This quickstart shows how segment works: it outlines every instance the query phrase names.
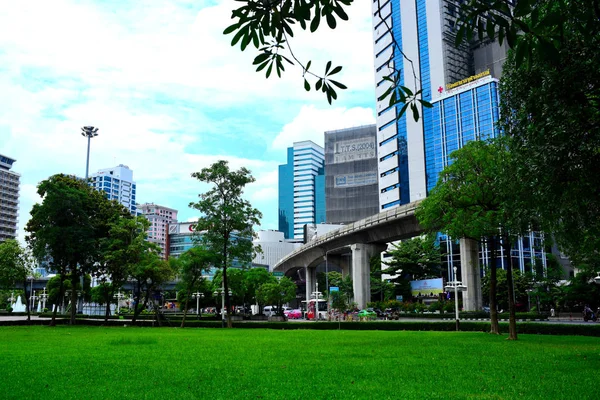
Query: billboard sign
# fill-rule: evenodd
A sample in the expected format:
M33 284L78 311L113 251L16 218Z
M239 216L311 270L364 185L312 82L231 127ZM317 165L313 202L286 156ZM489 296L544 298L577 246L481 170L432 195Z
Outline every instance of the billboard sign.
M339 175L334 176L334 188L347 188L352 187L369 185L378 183L377 176L377 172L372 171L372 172L357 173L353 174Z
M374 158L376 157L376 140L372 137L366 137L364 138L335 142L334 147L334 153L333 164L349 162Z
M413 297L436 296L443 292L443 278L438 278L434 279L430 279L422 280L410 281L411 289L411 293Z

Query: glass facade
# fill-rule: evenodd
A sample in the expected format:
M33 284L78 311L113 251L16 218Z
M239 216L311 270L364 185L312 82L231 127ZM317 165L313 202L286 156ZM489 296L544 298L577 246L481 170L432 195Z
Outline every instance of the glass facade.
M279 166L279 228L284 234L286 239L303 237L304 225L325 222L324 169L324 159L323 148L310 141L295 142L293 147L288 149L288 160L287 164Z
M496 125L499 118L498 103L498 85L496 81L492 81L434 102L429 122L425 124L426 116L424 115L425 164L426 168L427 189L428 194L436 184L439 174L448 163L450 154L472 140L483 140L499 136L499 130Z
M287 164L279 165L278 176L278 205L279 217L278 230L284 233L285 239L293 238L293 227L294 205L293 152L293 148L287 148Z

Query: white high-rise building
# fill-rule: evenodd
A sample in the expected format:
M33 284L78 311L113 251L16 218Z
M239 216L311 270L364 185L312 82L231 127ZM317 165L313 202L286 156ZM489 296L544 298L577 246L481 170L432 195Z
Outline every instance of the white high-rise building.
M16 160L0 154L0 242L9 239L16 239L17 233L18 214L19 200L20 176L21 175L11 170L13 164Z
M117 201L130 210L132 214L137 214L136 199L136 185L133 179L133 171L126 165L121 164L112 168L101 169L96 173L90 175L91 184L96 190L105 192L108 199Z

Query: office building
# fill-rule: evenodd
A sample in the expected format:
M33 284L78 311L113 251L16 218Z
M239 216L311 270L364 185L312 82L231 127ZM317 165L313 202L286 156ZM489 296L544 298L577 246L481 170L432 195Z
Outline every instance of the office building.
M324 164L324 152L322 147L311 141L296 142L287 151L287 163L279 166L279 231L283 232L286 239L302 239L304 232L304 225L325 222L325 187Z
M126 165L121 164L112 168L101 169L90 175L90 183L96 190L105 192L106 196L109 200L115 200L128 209L132 214L137 215L136 196L136 184L133 180L133 171Z
M326 220L328 224L348 224L375 214L379 212L378 170L377 147L377 132L376 125L364 126L325 132L325 182Z
M508 48L495 42L471 42L458 48L454 47L457 14L460 2L453 0L421 0L409 1L392 0L372 3L373 21L376 94L379 190L379 210L404 204L424 198L436 184L439 174L448 163L450 154L472 140L480 140L497 137L500 133L496 126L499 116L498 80L501 76L503 64ZM389 107L389 98L380 98L391 84L383 78L396 76L400 83L415 92L421 88L423 99L432 103L433 108L418 107L420 118L415 121L410 110L398 119L403 103ZM530 270L535 258L545 264L543 233L533 232L518 239L510 255L522 271ZM440 245L445 253L449 277L460 256L457 243L440 234ZM490 250L483 244L480 249L482 265L489 265ZM500 251L498 265L505 265L507 257Z
M145 203L138 206L138 212L149 220L150 224L147 234L147 239L149 242L156 243L160 248L160 254L162 258L166 259L168 254L168 247L167 243L168 239L168 225L177 221L177 215L178 211L174 209L152 203Z
M182 222L172 221L168 226L168 232L166 244L166 258L178 258L188 250L196 246L201 246L201 234L195 232L195 222ZM262 264L259 256L252 261L251 265L243 265L235 258L231 263L230 268L246 268L250 266L252 268L258 267L267 268L266 264ZM219 269L212 265L204 274L204 278L212 280L215 274ZM234 233L232 240L238 240ZM263 236L268 242L272 239ZM267 251L271 254L271 251Z
M18 214L19 206L20 174L11 170L13 165L16 160L7 156L0 154L0 242L9 239L15 239L17 235Z
M257 232L257 236L253 241L254 246L261 246L261 252L256 254L253 260L252 259L253 264L266 266L272 272L274 265L280 260L302 245L303 241L291 239L285 239L283 232L271 230L262 230Z
M392 0L373 3L375 74L379 169L380 209L384 209L424 198L437 181L437 175L445 163L450 152L460 147L470 140L497 136L494 124L498 120L497 83L507 49L495 42L466 44L457 49L454 45L456 20L459 2L451 0L426 0L407 1ZM389 98L380 98L391 84L383 78L395 74L402 85L415 92L420 88L423 92L423 99L433 103L434 109L419 107L420 119L415 121L410 110L400 118L396 118L404 104L399 104L389 107ZM395 48L393 37L399 48Z

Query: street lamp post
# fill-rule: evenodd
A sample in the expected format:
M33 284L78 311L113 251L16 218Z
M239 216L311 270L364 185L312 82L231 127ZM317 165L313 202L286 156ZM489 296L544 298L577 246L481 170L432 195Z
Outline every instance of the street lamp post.
M35 308L35 301L40 297L35 295L35 291L32 291L32 293L30 297L30 307L29 309L31 313L34 308Z
M192 298L195 298L197 301L197 305L196 309L197 315L200 319L199 302L201 298L204 298L204 294L202 292L196 291L198 292L192 293Z
M46 289L44 286L43 292L44 293L40 294L41 312L44 312L44 310L46 307L46 303L48 296L47 292L46 294Z
M454 281L449 281L447 286L445 286L445 290L448 291L454 289L455 297L455 308L456 330L459 331L460 329L459 311L458 302L458 292L461 291L461 292L467 289L465 285L462 284L462 282L457 280L457 267L453 267L454 277Z
M114 294L114 296L113 296L116 300L115 314L116 316L119 312L119 302L125 298L125 294L121 293L119 289L118 293Z
M81 135L87 138L87 151L86 164L85 181L88 185L89 172L89 168L90 148L91 138L98 136L98 128L91 126L85 126L81 128ZM79 313L83 313L83 298L81 297L78 301L77 308ZM84 279L83 273L80 278L80 284L83 291Z
M226 302L225 301L225 296L227 295L231 296L233 292L229 289L228 293L226 293L222 283L222 285L221 289L215 290L213 293L214 297L221 296L222 304L221 312L222 316L222 327L224 328L226 325L226 315L227 311L225 307Z

